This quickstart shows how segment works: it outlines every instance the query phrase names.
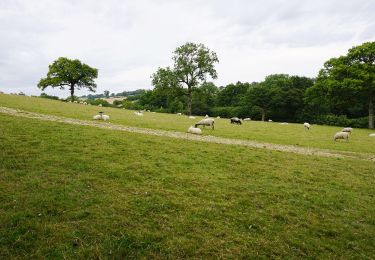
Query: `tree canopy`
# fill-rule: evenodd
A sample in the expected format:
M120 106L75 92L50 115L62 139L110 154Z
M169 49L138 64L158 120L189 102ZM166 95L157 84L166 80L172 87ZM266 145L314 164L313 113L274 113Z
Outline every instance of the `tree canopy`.
M336 113L341 114L347 114L354 111L360 110L366 104L368 108L368 124L369 128L374 128L373 106L375 95L375 42L368 42L358 46L349 49L347 55L336 58L332 58L324 63L324 68L320 70L315 86L308 92L308 98L313 99L320 98L329 104L331 110Z
M207 47L202 44L197 44L189 42L177 48L174 52L173 58L174 64L173 69L169 68L159 68L157 72L152 75L152 82L155 87L168 87L173 88L186 86L187 90L188 114L191 115L192 109L192 97L193 88L206 81L207 77L209 76L214 79L218 77L214 65L219 62L219 61L215 52L210 51Z
M94 81L98 75L98 70L87 65L83 63L77 59L73 60L64 57L60 57L49 66L49 70L46 78L42 78L38 83L38 87L43 90L49 86L53 88L58 87L61 89L65 89L65 87L69 87L70 92L72 101L74 98L74 93L75 89L87 88L90 91L95 92L96 88L96 84Z

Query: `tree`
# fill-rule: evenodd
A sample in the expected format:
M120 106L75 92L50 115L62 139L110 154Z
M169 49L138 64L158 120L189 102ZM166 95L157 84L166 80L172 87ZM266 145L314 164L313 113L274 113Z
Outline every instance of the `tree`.
M154 87L157 84L161 85L165 84L169 86L173 83L172 85L181 86L180 84L187 87L187 92L188 114L191 115L192 95L193 88L198 86L199 83L205 82L208 76L216 80L217 76L217 73L214 67L214 64L219 62L216 53L211 51L202 44L187 43L175 49L173 58L174 64L173 69L168 68L164 69L160 67L157 72L152 75Z
M104 96L107 98L109 98L110 94L110 91L106 90L104 92Z
M374 118L375 80L375 42L367 42L362 45L350 48L346 56L341 56L337 58L333 58L329 60L324 64L324 68L320 71L315 86L309 91L311 95L313 92L324 93L327 97L333 107L343 110L344 107L357 106L360 104L366 104L368 108L368 127L372 129L374 126Z
M39 82L38 87L43 90L49 86L54 87L52 88L58 87L61 89L65 89L65 87L69 87L70 92L72 101L74 98L74 93L75 89L88 88L89 91L95 92L96 88L96 84L94 81L98 75L98 70L90 67L77 59L73 60L64 57L60 57L49 66L49 70L46 78L42 78Z

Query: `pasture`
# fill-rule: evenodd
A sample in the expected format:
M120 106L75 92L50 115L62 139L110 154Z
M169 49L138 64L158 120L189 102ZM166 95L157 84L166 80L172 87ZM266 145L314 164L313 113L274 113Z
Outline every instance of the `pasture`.
M260 149L189 141L51 122L0 114L0 259L21 258L157 258L253 258L260 257L283 258L371 258L375 253L375 206L373 202L375 194L375 163L366 161L301 155ZM246 122L241 126L230 125L229 120L219 119L214 131L204 129L204 134L286 144L292 144L358 152L374 152L373 139L362 140L370 131L355 129L351 142L333 144L332 136L337 127L314 126L309 132L300 125L280 125L276 123ZM110 109L71 104L36 98L0 95L0 106L88 120L100 109L110 115L112 123L159 129L185 131L192 121L186 117L174 115L145 113L144 117L133 116L133 111ZM275 129L286 129L281 137ZM326 136L327 142L317 140Z
M276 122L267 122L253 121L245 122L241 125L234 125L229 123L229 119L215 119L215 130L205 129L202 134L229 138L233 138L279 144L292 145L341 151L368 153L375 154L375 138L367 135L375 132L368 129L355 129L349 143L334 143L333 138L334 134L342 129L342 127L325 126L313 125L311 130L305 130L301 124L292 124L282 125ZM188 127L199 121L203 117L196 117L196 119L190 119L186 116L180 116L172 114L154 113L145 112L143 117L134 116L134 111L121 109L92 106L88 106L72 103L65 103L58 101L39 98L0 94L0 106L21 109L34 112L80 119L87 120L91 120L93 115L97 114L99 111L103 111L111 117L110 123L153 129L159 129L183 132L187 131Z

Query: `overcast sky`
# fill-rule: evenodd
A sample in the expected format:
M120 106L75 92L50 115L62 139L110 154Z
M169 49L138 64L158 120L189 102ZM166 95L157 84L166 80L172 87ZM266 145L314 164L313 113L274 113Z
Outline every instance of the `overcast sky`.
M217 53L220 62L217 66L218 79L213 82L219 86L240 81L244 82L261 81L267 75L277 73L315 77L325 61L329 58L345 54L349 48L367 41L375 41L375 0L349 0L271 0L134 0L124 1L108 0L104 1L14 0L0 0L0 90L7 93L23 91L27 94L39 95L41 92L36 86L41 77L45 77L49 65L59 57L78 58L83 62L99 70L97 93L101 93L105 90L116 92L141 88L152 89L150 76L159 67L172 65L172 53L176 47L187 42L202 43ZM56 89L46 91L52 95L68 96L68 91ZM78 94L87 94L85 90Z

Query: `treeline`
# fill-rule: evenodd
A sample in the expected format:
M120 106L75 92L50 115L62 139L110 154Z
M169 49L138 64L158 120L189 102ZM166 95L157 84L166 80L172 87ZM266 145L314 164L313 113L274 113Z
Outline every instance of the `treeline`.
M365 103L354 103L347 99L342 100L339 104L323 98L315 92L313 87L315 80L311 78L299 76L292 76L285 74L274 74L266 77L264 81L260 82L245 83L239 82L225 86L217 87L213 82L206 82L193 89L192 108L192 114L197 115L210 115L210 116L250 118L254 120L267 120L293 122L301 122L308 121L312 123L358 127L367 127L368 120L367 113L367 108ZM141 94L138 100L132 102L124 101L124 106L129 109L142 109L170 113L182 113L187 114L187 89L178 87L156 87L152 90L148 90Z

